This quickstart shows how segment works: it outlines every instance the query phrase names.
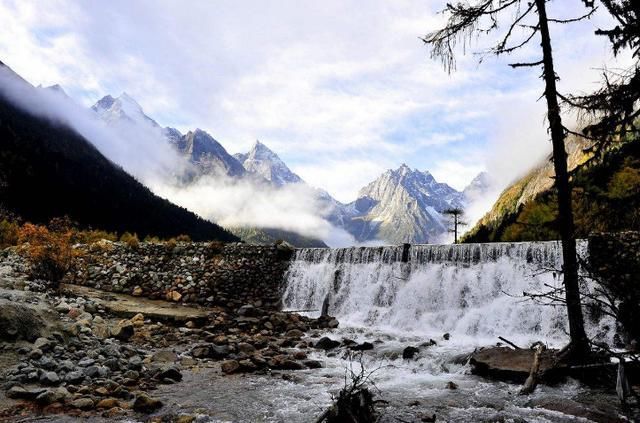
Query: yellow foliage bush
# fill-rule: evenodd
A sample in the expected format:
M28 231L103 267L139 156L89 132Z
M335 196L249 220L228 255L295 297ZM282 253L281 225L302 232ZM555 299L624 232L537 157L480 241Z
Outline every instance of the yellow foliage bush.
M190 236L185 234L182 234L175 237L175 240L178 242L191 242L191 240Z
M120 238L120 242L124 243L131 248L138 248L139 246L139 240L137 234L132 234L128 232L124 232Z
M223 242L219 241L210 241L208 245L213 254L216 255L222 253L224 249L225 244Z
M168 250L170 251L174 250L177 246L177 242L175 238L171 238L165 242L165 244Z
M21 253L26 257L30 265L31 276L36 279L42 279L49 282L50 287L57 288L61 280L69 270L73 262L74 252L71 245L72 232L69 230L51 231L46 227L27 223L20 228L18 235Z
M640 169L629 167L623 167L621 170L614 174L608 185L608 197L614 199L623 199L640 194Z
M147 235L144 239L143 241L145 242L152 243L160 243L161 241L159 237L150 235Z
M84 231L79 231L74 233L73 241L78 243L85 244L92 244L104 240L115 242L119 239L115 233L109 232L102 230L86 230Z
M0 222L0 250L8 247L17 245L19 240L19 225L16 223L5 219Z

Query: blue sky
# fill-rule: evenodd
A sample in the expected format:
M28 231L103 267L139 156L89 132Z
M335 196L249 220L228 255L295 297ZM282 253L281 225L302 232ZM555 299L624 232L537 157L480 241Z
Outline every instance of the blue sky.
M106 94L130 93L157 122L184 130L199 127L208 131L232 153L246 151L257 138L272 148L307 182L326 189L343 202L354 200L357 190L386 170L403 164L432 172L437 178L461 190L480 170L488 170L505 184L542 158L548 148L544 119L538 71L509 69L506 62L536 56L536 45L508 60L487 59L481 66L473 55L460 56L457 72L449 75L433 60L418 38L442 24L442 16L435 13L444 6L445 0L401 1L351 1L158 1L0 0L0 58L33 84L61 84L70 95L88 106ZM552 28L561 88L566 91L589 90L598 80L599 67L612 61L605 41L591 35L605 17L597 16L594 20L578 25ZM557 0L550 3L550 11L561 18L584 10L582 0Z

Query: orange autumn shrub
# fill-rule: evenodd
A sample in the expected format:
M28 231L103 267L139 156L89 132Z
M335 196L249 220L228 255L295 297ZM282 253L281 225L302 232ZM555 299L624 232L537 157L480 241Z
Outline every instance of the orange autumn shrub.
M18 235L21 246L20 250L29 262L31 277L44 280L48 282L51 288L57 289L61 280L69 270L73 261L74 253L71 244L72 233L70 230L50 231L46 226L35 225L27 223L20 228Z
M129 248L133 249L137 249L139 246L140 241L137 235L138 234L126 232L120 236L120 242L126 244Z

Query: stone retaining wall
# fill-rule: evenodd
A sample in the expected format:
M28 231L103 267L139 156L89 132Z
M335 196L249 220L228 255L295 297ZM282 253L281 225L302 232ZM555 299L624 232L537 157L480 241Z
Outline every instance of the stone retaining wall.
M103 242L89 247L79 247L80 255L73 270L68 277L68 282L108 291L131 294L156 299L167 299L178 302L196 303L204 305L216 305L234 308L247 304L271 308L279 308L284 281L284 276L293 252L283 247L269 246L255 246L242 244L194 243L163 244L141 243L137 248L118 243Z

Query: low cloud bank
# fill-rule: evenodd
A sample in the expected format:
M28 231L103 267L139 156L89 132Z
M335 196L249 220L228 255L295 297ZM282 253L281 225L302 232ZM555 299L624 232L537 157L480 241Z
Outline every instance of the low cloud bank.
M70 127L91 142L105 156L146 185L156 194L167 199L225 227L236 227L240 226L281 229L324 240L330 246L355 245L356 241L345 231L330 224L324 217L330 212L318 199L313 189L304 185L291 185L279 188L250 178L237 180L224 176L205 176L188 185L179 184L176 177L185 173L191 166L185 158L177 153L162 135L160 128L128 121L114 126L106 124L92 111L80 106L64 94L54 90L35 88L5 67L0 67L0 93L19 107L33 114Z

